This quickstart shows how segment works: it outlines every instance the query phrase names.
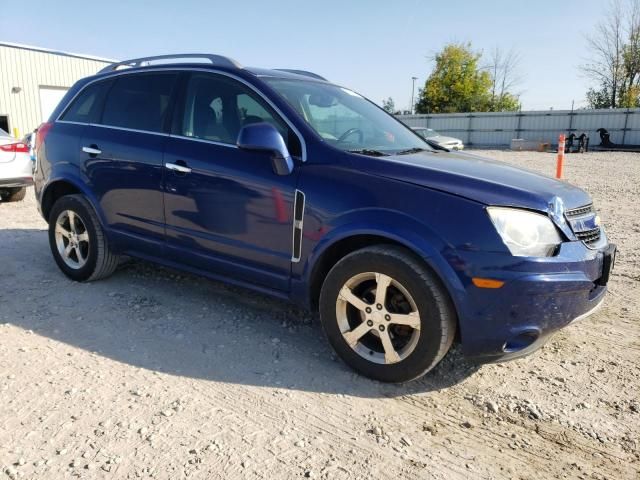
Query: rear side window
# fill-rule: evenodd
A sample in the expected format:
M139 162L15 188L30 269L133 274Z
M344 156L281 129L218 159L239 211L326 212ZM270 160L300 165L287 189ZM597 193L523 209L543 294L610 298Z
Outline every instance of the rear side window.
M171 95L177 79L177 74L173 73L136 74L121 75L115 82L107 97L102 117L101 124L110 126L155 132L162 132L168 112Z
M83 123L94 123L98 121L105 96L112 82L110 81L102 81L91 84L81 91L81 92L73 101L61 117L61 120Z

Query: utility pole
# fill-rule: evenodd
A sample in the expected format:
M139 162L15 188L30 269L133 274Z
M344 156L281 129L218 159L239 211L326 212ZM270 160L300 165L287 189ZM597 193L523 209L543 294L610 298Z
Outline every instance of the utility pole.
M415 113L414 108L414 100L415 86L415 82L417 79L417 77L413 76L412 79L412 89L411 100L411 104L410 108L411 114L414 114Z

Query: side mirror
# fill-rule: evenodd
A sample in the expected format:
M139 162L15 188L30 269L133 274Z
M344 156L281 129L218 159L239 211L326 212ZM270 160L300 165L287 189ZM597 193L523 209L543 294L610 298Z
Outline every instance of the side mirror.
M273 125L264 122L245 125L240 130L237 141L237 146L242 149L246 150L270 152L272 165L275 173L279 175L287 175L293 172L294 163L282 136Z

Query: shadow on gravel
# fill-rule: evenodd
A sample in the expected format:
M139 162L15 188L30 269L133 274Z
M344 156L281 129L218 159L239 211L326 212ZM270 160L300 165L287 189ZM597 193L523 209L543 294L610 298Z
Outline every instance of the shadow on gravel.
M315 317L286 303L263 295L137 261L124 265L110 278L90 285L71 282L58 270L50 254L45 230L0 230L0 322L7 322L38 334L136 367L209 381L369 397L390 397L441 390L461 382L480 368L466 362L455 348L431 374L417 381L402 385L388 385L369 380L354 373L334 356Z

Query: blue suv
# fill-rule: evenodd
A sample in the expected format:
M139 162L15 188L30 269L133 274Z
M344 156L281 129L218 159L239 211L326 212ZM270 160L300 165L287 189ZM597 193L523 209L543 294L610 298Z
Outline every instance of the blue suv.
M116 64L76 83L38 133L35 183L40 212L48 224L52 255L62 272L75 281L93 281L113 274L122 255L137 257L267 293L319 311L325 333L339 356L358 372L380 381L401 382L417 378L436 366L457 338L465 354L485 362L519 357L539 347L553 332L592 312L603 301L616 247L609 243L588 194L575 186L511 166L433 145L358 93L306 71L246 68L226 57L204 54L141 58Z

